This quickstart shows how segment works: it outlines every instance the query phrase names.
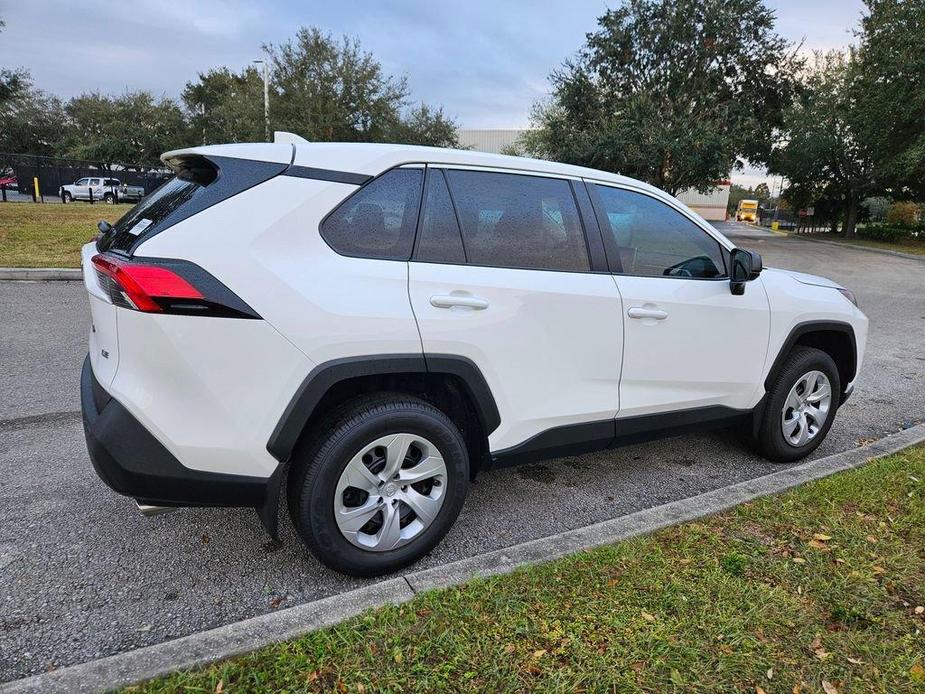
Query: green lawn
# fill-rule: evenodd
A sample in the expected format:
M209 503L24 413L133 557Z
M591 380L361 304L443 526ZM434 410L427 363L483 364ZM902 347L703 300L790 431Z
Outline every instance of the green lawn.
M50 203L42 204L19 202L0 203L0 267L78 267L80 263L80 248L97 233L97 222L102 219L115 223L132 205L113 205L81 203L63 204Z
M463 586L424 594L408 604L371 611L335 627L200 670L183 672L132 689L146 692L339 691L483 691L810 692L925 692L925 447L919 447L775 497L758 500L717 516L499 577L474 580Z
M825 233L823 234L814 234L809 238L817 238L849 245L889 250L918 255L925 255L925 241L905 241L893 243L861 238L856 238L846 239L838 235Z

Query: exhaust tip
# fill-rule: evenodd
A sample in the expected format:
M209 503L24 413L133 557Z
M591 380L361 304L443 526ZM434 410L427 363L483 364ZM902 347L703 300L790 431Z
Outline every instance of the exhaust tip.
M176 510L176 507L160 506L144 504L136 501L136 505L140 513L146 517L150 517L167 513L169 513Z

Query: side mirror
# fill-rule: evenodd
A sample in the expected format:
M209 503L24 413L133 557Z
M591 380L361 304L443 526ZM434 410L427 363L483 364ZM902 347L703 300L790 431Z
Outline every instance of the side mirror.
M763 268L761 256L756 252L737 248L732 250L731 255L730 288L733 295L740 295L744 294L745 288L745 283L753 280L758 277Z

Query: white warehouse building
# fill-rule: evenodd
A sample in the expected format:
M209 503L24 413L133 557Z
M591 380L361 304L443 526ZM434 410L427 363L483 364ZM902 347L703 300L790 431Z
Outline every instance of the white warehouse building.
M699 193L695 190L683 191L676 197L708 221L721 221L725 220L731 182L728 180L718 181L714 190L706 194ZM525 131L521 129L468 129L462 128L457 131L460 147L484 152L499 153L514 145L518 137Z

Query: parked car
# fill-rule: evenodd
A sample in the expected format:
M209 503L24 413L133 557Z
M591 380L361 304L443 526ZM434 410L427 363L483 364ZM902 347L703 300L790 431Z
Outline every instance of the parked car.
M8 189L14 189L18 188L18 179L14 176L0 176L0 186L6 187Z
M739 248L672 196L637 180L580 167L483 153L406 146L299 142L210 146L167 152L161 159L178 174L82 251L93 325L80 388L87 444L97 474L115 491L133 497L146 513L177 506L254 506L267 530L275 537L281 484L286 480L288 510L303 541L325 564L348 574L375 575L396 570L432 550L456 520L473 476L492 468L605 449L689 430L738 425L761 454L778 463L799 460L822 443L841 404L851 395L863 357L868 323L850 291L825 278L763 267L759 254Z
M67 203L77 200L90 200L92 191L92 199L96 201L102 201L108 204L114 204L118 202L136 202L144 198L144 188L140 186L132 186L122 183L119 179L108 177L84 177L72 184L60 186L59 195L63 202Z

